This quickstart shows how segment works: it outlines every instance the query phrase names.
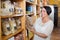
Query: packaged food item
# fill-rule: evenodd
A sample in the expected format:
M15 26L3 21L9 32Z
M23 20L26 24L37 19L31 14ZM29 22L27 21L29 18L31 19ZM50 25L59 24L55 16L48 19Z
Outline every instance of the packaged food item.
M23 34L19 34L15 36L15 40L25 40L23 38Z
M15 13L22 14L23 12L22 8L20 7L18 3L14 2Z
M27 14L31 14L30 11L26 11Z
M9 18L9 22L11 27L11 32L14 33L18 30L17 29L16 23L14 18Z
M33 6L29 5L30 6L26 6L26 10L28 14L29 12L32 13L33 11Z
M10 0L6 0L6 1L1 2L2 6L0 15L2 16L11 15L14 13L14 6L11 2Z
M2 27L3 31L2 29L4 35L8 35L11 34L11 28L9 24L8 19L6 19L2 21Z
M20 40L24 40L23 34L20 34Z
M14 19L16 20L17 29L20 29L21 27L21 19L19 18Z
M26 16L27 20L25 20L29 22L27 22L30 26L33 25L33 17Z
M15 7L15 13L16 13L20 14L22 12L20 10L22 9L18 7Z
M12 37L7 40L14 40L14 37Z

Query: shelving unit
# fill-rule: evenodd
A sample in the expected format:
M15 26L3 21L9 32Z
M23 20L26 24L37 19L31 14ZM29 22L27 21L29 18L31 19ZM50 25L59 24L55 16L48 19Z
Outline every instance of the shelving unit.
M2 32L1 34L1 16L0 19L0 39L2 39L1 36ZM0 14L1 12L1 0L0 1Z
M34 21L36 20L36 0L34 0L32 2L26 0L26 13L27 15L26 16L29 16L30 18L32 18L30 19L33 25ZM27 39L26 40L31 40L31 39L33 36L32 32L29 31L29 30L26 30L28 33L27 33L27 37L26 37ZM28 25L26 24L26 25ZM32 19L32 20L31 19ZM28 21L28 20L27 20Z
M15 11L12 15L8 15L4 16L0 15L0 40L7 40L12 37L20 33L21 31L23 34L23 38L24 40L31 40L31 37L32 39L34 35L32 35L34 34L30 32L29 37L29 39L28 38L27 36L26 38L26 27L25 29L26 24L25 26L26 16L30 16L32 19L31 23L32 22L33 25L34 23L39 16L40 18L40 1L42 0L34 0L30 2L31 1L23 0L12 0L10 1L18 3L20 8L22 8L23 12L22 14L15 13ZM2 23L2 19L10 18L14 18L12 17L19 17L21 20L21 26L22 28L17 30L16 33L13 33L6 36L1 36L3 35L2 32L3 34L2 29L2 25L1 27ZM26 10L28 8L25 6L32 6L32 9L31 10L29 9L28 13ZM0 3L0 9L1 9L1 1L2 1L4 0L1 0ZM1 14L1 10L0 10L0 14ZM27 7L29 8L31 8L31 7Z
M40 0L37 0L36 10L37 12L36 13L38 19L40 16Z
M21 17L25 15L21 14L13 14L15 15L7 16L1 16L1 18L10 18L20 16Z
M23 38L24 40L27 40L25 39L25 14L27 13L25 12L25 0L12 0L12 2L16 2L19 3L19 5L22 9L23 10L23 13L19 14L18 13L13 13L12 15L6 15L6 16L2 16L2 15L0 15L0 40L7 40L12 37L18 34L21 32L23 33ZM7 18L19 17L21 19L21 29L17 29L15 33L11 33L11 34L5 36L2 36L3 34L2 34L3 32L2 32L2 26L1 25L2 24L1 21L2 21L2 19L6 19ZM4 0L1 0L0 2ZM11 0L10 0L11 1ZM1 4L0 4L1 5ZM1 8L0 8L1 9ZM1 13L1 12L0 12Z
M23 31L23 29L19 29L19 31L18 29L16 33L5 36L2 36L3 40L6 40L10 38L19 33Z

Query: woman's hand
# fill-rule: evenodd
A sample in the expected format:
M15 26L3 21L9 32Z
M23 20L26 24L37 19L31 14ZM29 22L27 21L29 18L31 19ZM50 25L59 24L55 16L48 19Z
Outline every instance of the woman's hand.
M35 33L36 30L32 27L30 30L31 32Z

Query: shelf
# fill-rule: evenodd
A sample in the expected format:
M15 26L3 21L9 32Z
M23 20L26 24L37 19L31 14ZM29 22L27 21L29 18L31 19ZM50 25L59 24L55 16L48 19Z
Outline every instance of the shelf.
M34 5L34 3L32 2L26 1L27 4Z
M31 16L35 14L33 13L29 14L27 14L25 15Z
M19 4L20 8L22 8L23 12L22 14L15 14L15 12L11 15L2 16L0 15L0 17L2 17L0 18L1 20L0 21L2 21L2 19L4 20L5 18L12 18L13 16L14 18L17 17L18 18L19 17L20 18L20 17L23 17L21 18L22 29L19 29L15 33L12 33L6 36L2 36L2 35L0 35L0 40L2 39L2 40L6 40L20 33L21 31L24 35L23 35L23 38L24 40L27 39L28 40L30 39L31 40L34 37L34 34L33 33L30 33L30 35L29 35L29 39L26 37L26 31L25 31L26 29L25 28L26 25L25 25L25 17L28 15L30 17L32 18L32 23L34 23L36 19L36 16L39 16L39 15L34 16L34 13L36 13L36 9L34 9L35 8L37 7L37 9L40 9L38 7L40 7L39 2L40 2L40 0L35 0L31 2L30 1L26 1L26 0L11 0L13 4L13 2L15 2ZM28 13L26 13L26 8L27 6L32 6L33 8L32 9L34 10L29 14L29 12ZM2 30L0 30L0 34L2 34ZM0 26L0 29L1 29L2 26ZM37 2L37 1L39 1ZM35 12L34 11L35 10ZM1 18L3 18L1 19ZM1 24L1 22L0 23ZM1 3L0 3L1 4Z
M24 30L22 29L18 29L20 30L16 30L18 31L13 34L11 34L7 36L2 36L3 40L7 40L8 39L21 32L22 31Z
M12 15L8 16L9 15L5 16L1 16L1 18L8 18L20 16L23 16L23 14L16 14Z
M24 1L24 0L12 0L12 1ZM5 0L2 0L2 1L5 1ZM11 1L11 0L10 0Z

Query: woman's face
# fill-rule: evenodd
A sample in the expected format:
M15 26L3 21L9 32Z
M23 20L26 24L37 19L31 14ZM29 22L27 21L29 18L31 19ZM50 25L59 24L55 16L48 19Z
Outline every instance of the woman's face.
M45 8L42 8L42 12L41 10L42 16L41 14L42 18L43 18L47 16L48 16L46 11Z

